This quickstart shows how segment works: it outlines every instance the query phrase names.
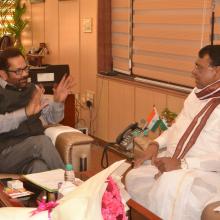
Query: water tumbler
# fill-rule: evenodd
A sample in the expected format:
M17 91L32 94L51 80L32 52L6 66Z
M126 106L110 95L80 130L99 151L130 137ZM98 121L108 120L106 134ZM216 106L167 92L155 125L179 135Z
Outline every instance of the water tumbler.
M87 155L86 154L82 154L80 157L80 171L86 171L87 169Z

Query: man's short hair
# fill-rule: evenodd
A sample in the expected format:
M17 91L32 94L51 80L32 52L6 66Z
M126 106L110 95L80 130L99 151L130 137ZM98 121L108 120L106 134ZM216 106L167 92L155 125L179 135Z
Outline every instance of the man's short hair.
M19 57L17 56L22 56L24 59L24 56L21 51L17 48L9 48L5 49L5 50L1 52L0 57L0 69L3 70L7 70L9 67L8 59L10 58Z
M210 55L209 56L211 60L211 61L210 65L215 66L220 66L220 45L208 45L206 46L201 49L200 49L199 53L199 57L202 58L206 55Z

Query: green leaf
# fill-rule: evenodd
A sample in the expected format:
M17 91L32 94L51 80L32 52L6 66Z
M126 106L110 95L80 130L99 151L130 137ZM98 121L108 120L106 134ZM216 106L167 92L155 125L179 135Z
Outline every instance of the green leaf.
M25 13L27 8L25 3L21 4L21 0L0 0L0 23L2 27L1 36L7 33L11 34L15 39L15 41L19 41L20 43L21 34L24 29L27 25L28 23L28 21L23 19L22 17ZM9 20L7 15L9 14L10 12L12 15L12 22ZM21 45L17 45L18 47L23 48L23 46Z

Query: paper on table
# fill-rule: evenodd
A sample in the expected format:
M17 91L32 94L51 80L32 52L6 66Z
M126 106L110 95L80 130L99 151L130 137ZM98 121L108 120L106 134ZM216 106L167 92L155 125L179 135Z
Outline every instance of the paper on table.
M24 197L34 194L34 193L23 188L24 189L11 189L8 188L4 189L4 192L12 198L12 199L17 198Z
M58 183L64 181L64 173L65 171L61 169L56 169L54 170L31 174L23 175L24 178L36 185L41 187L46 190L50 192L54 192L58 191ZM114 176L120 176L129 168L130 164L125 162L115 170L112 174Z
M50 192L56 192L58 189L58 183L64 181L64 170L60 169L56 169L54 170L43 172L37 173L24 175L23 177L29 181L37 185Z

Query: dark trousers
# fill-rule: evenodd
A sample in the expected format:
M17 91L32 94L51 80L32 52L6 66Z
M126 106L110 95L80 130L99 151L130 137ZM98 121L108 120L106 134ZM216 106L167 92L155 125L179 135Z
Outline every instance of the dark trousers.
M33 136L28 138L16 145L5 148L0 154L0 173L14 173L21 174L41 172L54 169L60 168L64 169L64 165L62 160L60 156L55 147L47 136L43 135L39 135L37 136Z

